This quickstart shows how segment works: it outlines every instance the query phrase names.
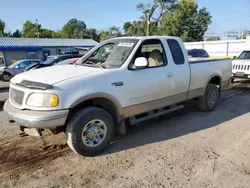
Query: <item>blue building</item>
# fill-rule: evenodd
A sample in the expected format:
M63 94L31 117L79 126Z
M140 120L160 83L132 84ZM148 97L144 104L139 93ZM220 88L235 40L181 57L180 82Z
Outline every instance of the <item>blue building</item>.
M98 43L95 41L91 39L52 39L30 38L8 38L0 37L0 66L8 65L18 60L25 59L33 58L41 59L42 61L46 60L47 56L50 55L56 55L60 52L72 51L74 49L86 49L94 47Z

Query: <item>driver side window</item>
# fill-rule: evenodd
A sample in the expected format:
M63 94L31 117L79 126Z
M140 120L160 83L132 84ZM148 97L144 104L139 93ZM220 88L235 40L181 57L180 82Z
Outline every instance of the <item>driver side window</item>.
M132 62L134 63L135 59L139 57L145 57L148 61L148 68L154 67L165 66L167 63L164 48L161 41L158 39L152 39L144 41L138 49L134 57ZM129 66L132 66L133 68L133 64Z

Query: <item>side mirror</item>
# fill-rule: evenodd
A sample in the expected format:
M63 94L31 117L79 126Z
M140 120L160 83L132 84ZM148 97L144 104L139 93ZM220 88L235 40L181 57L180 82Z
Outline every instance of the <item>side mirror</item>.
M237 57L238 56L233 56L233 59L236 59Z
M144 57L139 57L137 58L136 59L134 65L135 67L141 69L139 68L144 68L148 66L149 64L148 60Z

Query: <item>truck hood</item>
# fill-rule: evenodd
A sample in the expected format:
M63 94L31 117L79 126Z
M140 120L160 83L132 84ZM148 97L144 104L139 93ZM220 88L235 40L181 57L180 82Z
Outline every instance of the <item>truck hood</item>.
M246 63L250 63L250 59L235 59L237 60L233 60L232 63L234 64L241 63L239 64Z
M105 71L105 69L89 67L84 66L70 65L62 65L60 66L55 66L32 70L17 75L11 79L11 82L16 84L21 82L24 80L30 81L43 83L52 85L72 78L84 75L92 74L98 72Z

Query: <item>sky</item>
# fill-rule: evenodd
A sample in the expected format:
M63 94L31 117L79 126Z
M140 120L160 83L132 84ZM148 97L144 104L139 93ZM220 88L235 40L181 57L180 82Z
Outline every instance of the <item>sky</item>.
M38 1L32 0L0 0L0 19L6 23L6 30L14 32L17 29L21 30L23 23L27 20L34 22L37 18L42 27L54 30L61 29L68 20L72 18L76 18L85 22L88 28L95 28L99 30L105 30L112 26L117 26L122 29L124 22L137 20L140 16L140 12L136 11L136 5L141 2L148 2L151 0L42 0ZM250 29L250 0L196 0L200 8L201 7L206 7L212 16L212 23L209 27L208 33L218 33L222 36L225 31L232 30Z

